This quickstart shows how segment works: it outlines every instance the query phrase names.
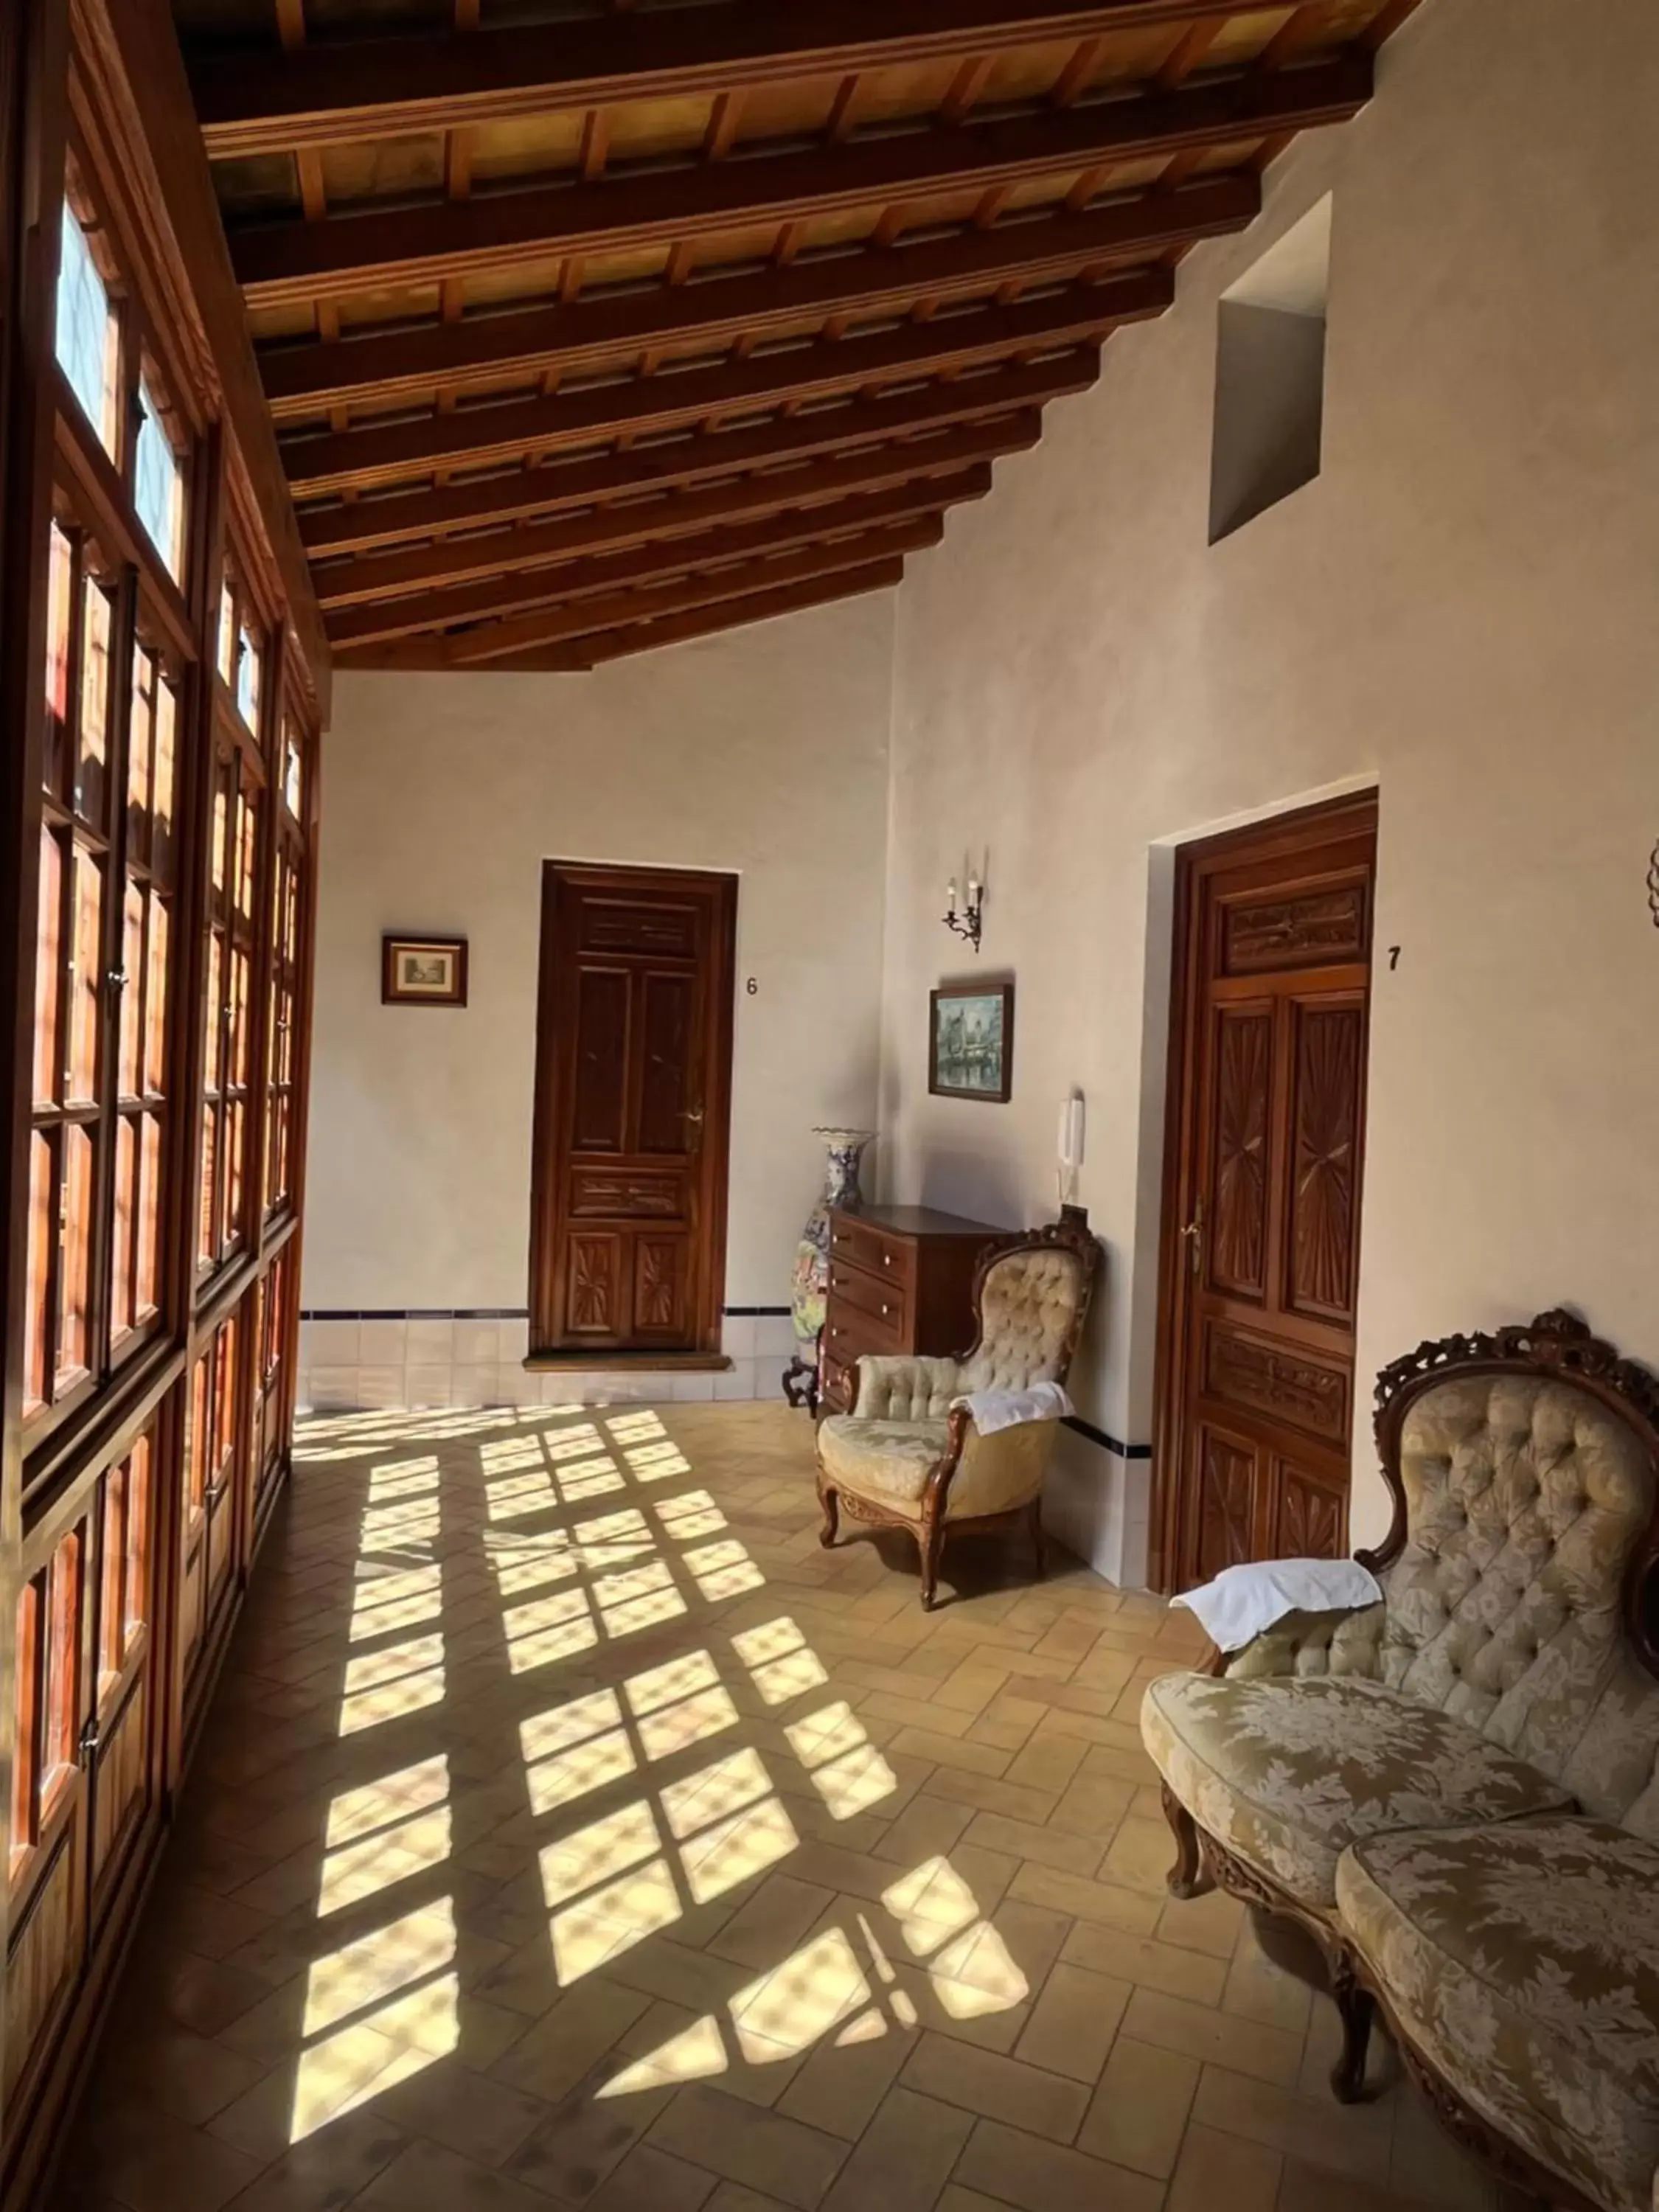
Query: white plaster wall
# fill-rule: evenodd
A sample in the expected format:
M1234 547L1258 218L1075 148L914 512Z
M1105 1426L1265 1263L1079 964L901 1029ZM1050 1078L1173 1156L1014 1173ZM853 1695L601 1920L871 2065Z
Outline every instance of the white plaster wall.
M726 1303L775 1306L786 1303L794 1243L823 1174L815 1122L866 1122L875 1108L892 602L883 595L846 603L576 675L341 673L325 755L316 1012L303 1297L309 1310L521 1308L526 1304L531 1137L542 861L547 857L737 871L740 878ZM465 1012L380 1006L380 935L386 929L464 934L470 941L470 1002Z
M1051 1212L1057 1101L1076 1082L1089 1098L1083 1196L1110 1249L1105 1297L1075 1385L1084 1412L1119 1438L1150 1437L1172 840L1372 780L1382 794L1377 944L1401 946L1397 972L1380 957L1374 995L1359 1345L1361 1377L1426 1335L1495 1323L1565 1299L1638 1356L1659 1360L1659 949L1642 881L1659 813L1659 15L1640 0L1431 0L1380 58L1378 98L1357 123L1300 143L1271 173L1266 211L1246 237L1200 248L1183 264L1174 313L1113 339L1098 387L1048 410L1039 449L1000 463L991 498L951 515L943 548L908 568L896 632L883 1064L884 1181L896 1194L1014 1220ZM1334 193L1322 474L1213 549L1206 544L1217 297L1243 268L1328 189ZM988 841L990 896L981 971L1018 979L1014 1101L1005 1109L929 1099L926 1091L927 990L966 966L936 922L945 879ZM1145 1534L1145 1474L1070 1439L1053 1517L1106 1568L1135 1573ZM1385 1510L1363 1425L1356 1451L1352 1533L1374 1539Z

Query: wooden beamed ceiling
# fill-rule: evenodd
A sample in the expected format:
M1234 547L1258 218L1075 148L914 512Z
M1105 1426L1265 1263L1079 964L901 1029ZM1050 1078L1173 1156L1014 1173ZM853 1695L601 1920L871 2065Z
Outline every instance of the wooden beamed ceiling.
M1088 386L1114 330L1168 307L1181 258L1199 241L1244 228L1261 209L1261 172L1299 130L1347 120L1370 96L1374 53L1417 1L1056 0L173 0L194 95L316 590L339 665L574 668L896 582L905 556L938 542L950 507L985 495L996 459L1034 443L1045 402Z

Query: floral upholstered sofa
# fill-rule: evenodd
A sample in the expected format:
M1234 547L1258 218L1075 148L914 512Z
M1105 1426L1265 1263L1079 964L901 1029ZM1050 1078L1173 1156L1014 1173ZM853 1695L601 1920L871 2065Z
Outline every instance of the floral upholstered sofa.
M1174 1673L1148 1686L1141 1719L1179 1850L1170 1887L1184 1896L1216 1884L1311 1931L1324 1949L1346 2036L1332 2086L1346 2100L1362 2095L1367 2034L1379 2006L1407 2065L1455 2134L1545 2204L1591 2212L1659 2212L1659 1383L1559 1310L1522 1328L1425 1345L1379 1377L1376 1435L1396 1510L1389 1538L1364 1561L1382 1579L1382 1601L1348 1613L1290 1616L1212 1673Z

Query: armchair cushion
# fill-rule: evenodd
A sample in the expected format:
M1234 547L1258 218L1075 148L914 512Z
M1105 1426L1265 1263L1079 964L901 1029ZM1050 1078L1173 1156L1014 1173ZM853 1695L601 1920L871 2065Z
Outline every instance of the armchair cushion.
M1075 1253L1064 1248L1034 1246L1009 1252L987 1269L980 1294L981 1342L960 1370L959 1392L1023 1389L1038 1380L1063 1380L1079 1311L1088 1298L1089 1277Z
M1335 1891L1344 1922L1409 2037L1468 2103L1595 2200L1628 2212L1650 2212L1659 2160L1659 1845L1605 1822L1552 1817L1493 1829L1458 1827L1369 1838L1343 1854Z
M949 1429L946 1420L913 1422L832 1415L820 1425L817 1448L824 1470L840 1489L912 1518L919 1517L928 1477L948 1448ZM1059 1425L1051 1421L1026 1422L982 1437L969 1422L960 1460L947 1496L945 1518L949 1522L1006 1511L1028 1503L1039 1493Z
M1571 1806L1570 1794L1465 1723L1359 1677L1247 1680L1181 1672L1150 1683L1142 1705L1142 1739L1170 1789L1210 1835L1316 1912L1328 1914L1334 1906L1335 1869L1341 1852L1357 1838L1400 1829L1444 1827L1478 1820L1504 1821Z
M854 1409L859 1418L899 1422L937 1422L942 1425L961 1389L959 1362L952 1358L918 1356L907 1357L865 1355L858 1362L859 1387Z

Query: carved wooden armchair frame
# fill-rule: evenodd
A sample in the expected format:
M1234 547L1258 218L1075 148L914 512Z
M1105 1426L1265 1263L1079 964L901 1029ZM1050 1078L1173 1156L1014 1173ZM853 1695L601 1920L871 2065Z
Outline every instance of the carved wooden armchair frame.
M947 1435L944 1450L928 1471L918 1510L913 1515L853 1492L836 1481L819 1460L817 1491L823 1514L820 1543L827 1548L836 1543L839 1510L872 1528L902 1528L915 1538L920 1555L921 1604L929 1611L936 1606L939 1569L946 1534L981 1534L1024 1524L1032 1549L1036 1575L1040 1580L1045 1566L1041 1519L1041 1495L1012 1510L947 1520L949 1496L973 1425L966 1407L953 1406L946 1416ZM1060 1250L1076 1256L1083 1271L1079 1303L1062 1340L1053 1380L1064 1383L1086 1321L1103 1255L1097 1240L1082 1224L1063 1221L997 1239L985 1246L975 1268L972 1295L976 1326L975 1341L957 1360L963 1369L985 1349L984 1291L988 1275L999 1263L1018 1254ZM855 1368L850 1415L856 1416L862 1361Z
M1370 2028L1379 2014L1407 2072L1453 2137L1504 2181L1560 2212L1601 2212L1598 2204L1525 2153L1447 2081L1402 2021L1367 1963L1339 1926L1314 1912L1201 1828L1165 1783L1161 1799L1178 1848L1167 1887L1177 1899L1194 1898L1218 1887L1310 1936L1323 1956L1343 2029L1343 2046L1329 2075L1333 2094L1344 2104L1362 2100ZM1380 1372L1374 1394L1374 1434L1393 1509L1389 1530L1379 1547L1354 1554L1379 1580L1403 1553L1409 1534L1407 1500L1400 1469L1406 1415L1425 1392L1456 1377L1510 1373L1548 1376L1573 1385L1602 1401L1635 1431L1659 1471L1659 1378L1621 1355L1570 1311L1555 1308L1524 1325L1425 1341ZM1633 1548L1623 1577L1621 1611L1626 1638L1645 1669L1659 1679L1659 1507L1644 1536ZM1213 1653L1207 1671L1224 1674L1229 1655Z

